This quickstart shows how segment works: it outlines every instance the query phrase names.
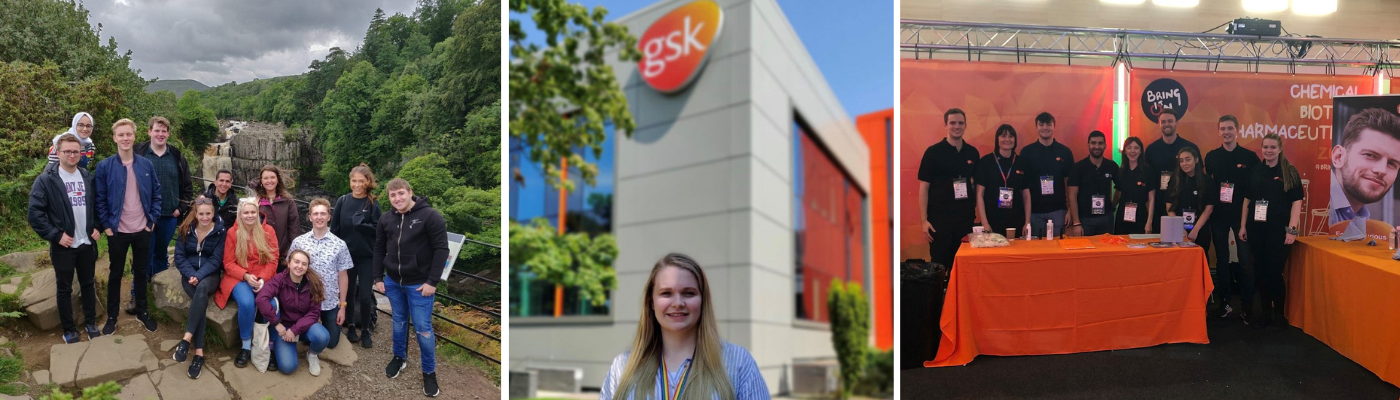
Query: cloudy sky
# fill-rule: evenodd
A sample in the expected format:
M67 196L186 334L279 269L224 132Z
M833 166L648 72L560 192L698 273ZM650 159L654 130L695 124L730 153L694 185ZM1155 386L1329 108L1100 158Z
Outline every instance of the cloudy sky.
M210 86L231 82L298 74L305 72L312 61L323 58L332 46L351 51L360 44L375 9L382 8L388 16L398 12L411 16L417 0L88 0L83 3L91 12L90 22L102 24L101 38L104 45L109 37L115 37L121 52L133 51L131 64L145 79L194 79Z

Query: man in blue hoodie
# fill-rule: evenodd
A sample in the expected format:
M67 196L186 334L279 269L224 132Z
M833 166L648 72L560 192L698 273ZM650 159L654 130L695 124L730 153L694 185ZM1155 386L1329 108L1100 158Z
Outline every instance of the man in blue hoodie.
M374 289L385 293L391 303L393 327L393 358L386 368L386 377L396 378L406 366L407 323L411 320L418 335L424 382L424 394L435 398L439 393L435 372L435 338L431 323L435 291L445 269L449 252L445 220L423 197L414 197L409 183L401 178L394 178L385 187L394 210L381 216L376 228L373 264Z
M157 328L156 322L148 316L146 300L151 237L162 208L161 186L152 163L143 157L137 157L134 150L136 124L129 119L121 119L112 125L113 139L118 148L117 156L104 159L96 167L95 190L99 225L108 237L109 251L112 262L110 267L107 296L107 320L102 330L103 334L109 335L115 332L120 301L121 285L128 250L132 252L133 295L138 319L148 331L154 332Z
M100 336L95 324L96 316L94 275L97 256L96 243L101 234L98 226L92 175L78 165L83 156L83 144L77 135L65 133L58 138L55 145L58 161L57 167L47 169L36 178L30 194L27 219L32 229L41 237L50 242L50 255L55 273L59 314L63 329L62 340L69 344L79 342L79 335L73 322L72 297L72 284L75 272L80 285L80 300L86 318L85 329L90 340Z

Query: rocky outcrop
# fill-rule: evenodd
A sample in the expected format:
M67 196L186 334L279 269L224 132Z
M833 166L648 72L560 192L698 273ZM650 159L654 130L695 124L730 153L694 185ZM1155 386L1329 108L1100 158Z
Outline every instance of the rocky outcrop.
M234 184L245 184L258 175L262 167L268 164L276 165L289 173L293 180L297 179L302 156L302 145L296 140L287 140L287 129L279 124L270 124L254 122L248 122L227 142L229 163L234 174ZM211 180L213 176L205 176Z
M155 300L155 306L171 317L175 321L177 328L182 330L187 319L191 299L184 291L180 279L180 272L173 267L155 275L152 281L151 289ZM238 333L237 318L237 305L231 300L225 309L219 309L212 299L208 303L206 314L207 329L218 337L225 344L230 348L237 346L242 342Z

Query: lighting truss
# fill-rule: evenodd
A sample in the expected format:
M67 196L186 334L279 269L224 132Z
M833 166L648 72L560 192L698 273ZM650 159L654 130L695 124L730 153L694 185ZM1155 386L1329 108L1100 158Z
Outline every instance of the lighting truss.
M1164 68L1173 68L1177 62L1205 62L1208 69L1217 69L1221 63L1245 64L1257 71L1260 65L1286 65L1292 72L1299 65L1322 66L1335 75L1337 67L1361 68L1368 75L1400 66L1400 41L1291 37L1267 37L1239 35L1110 29L903 19L901 23L900 46L902 52L913 53L915 58L931 53L966 53L968 60L978 60L984 55L1015 55L1018 62L1029 62L1030 57L1063 57L1068 64L1077 58L1105 58L1132 66L1134 61L1160 61Z

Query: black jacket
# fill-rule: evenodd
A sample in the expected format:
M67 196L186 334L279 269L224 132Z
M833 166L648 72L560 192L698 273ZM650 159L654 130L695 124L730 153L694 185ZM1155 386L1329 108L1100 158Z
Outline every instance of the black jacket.
M223 223L216 219L214 223L214 227L204 240L204 245L201 246L194 223L188 228L188 232L182 237L177 238L175 249L175 264L181 275L183 281L187 281L192 275L202 281L223 270L223 254L225 246L226 230Z
M59 166L47 168L35 179L29 198L27 219L32 229L42 238L56 245L65 234L76 239L74 215L68 200L68 194L62 179L59 175ZM86 185L87 230L82 235L89 236L94 232L99 231L94 176L85 169L78 168Z
M195 197L193 184L189 166L181 151L173 146L169 146L168 150L175 157L177 166L178 183L178 192L179 202L176 207L182 217L188 214L191 205ZM134 154L140 156L150 153L150 147L149 142L135 144L133 148ZM172 199L164 199L164 201L172 201ZM162 181L162 185L167 184Z
M422 196L414 196L415 205L404 215L396 209L383 214L377 225L374 252L374 280L382 283L385 272L400 285L411 286L426 283L437 286L447 262L449 251L445 220Z
M360 264L364 260L372 259L374 251L377 224L383 215L377 200L372 201L366 198L366 203L363 209L344 208L345 202L352 198L353 194L345 194L337 199L332 209L332 217L330 223L330 231L346 242L349 251L356 264ZM360 224L352 223L359 218Z
M237 208L239 200L237 196L236 189L231 187L227 195L229 198L223 206L219 206L219 200L216 194L216 188L212 182L201 195L214 201L215 209L215 213L226 227L232 227L236 222L237 212Z

